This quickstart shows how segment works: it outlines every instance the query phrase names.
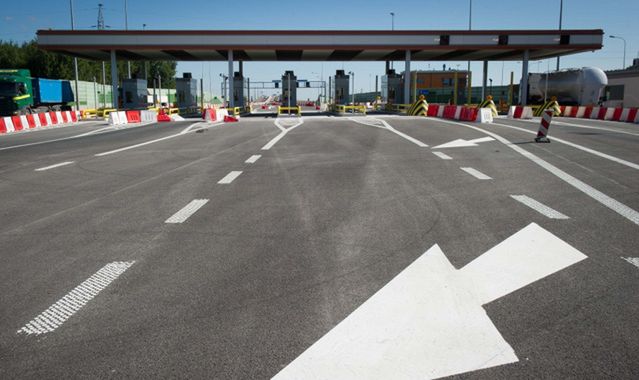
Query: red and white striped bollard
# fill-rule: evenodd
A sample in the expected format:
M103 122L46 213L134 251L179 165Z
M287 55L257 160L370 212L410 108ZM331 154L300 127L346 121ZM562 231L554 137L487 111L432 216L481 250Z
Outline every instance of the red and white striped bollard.
M553 114L553 110L546 110L542 115L542 117L540 125L537 136L535 139L535 142L540 143L550 143L550 141L547 137Z

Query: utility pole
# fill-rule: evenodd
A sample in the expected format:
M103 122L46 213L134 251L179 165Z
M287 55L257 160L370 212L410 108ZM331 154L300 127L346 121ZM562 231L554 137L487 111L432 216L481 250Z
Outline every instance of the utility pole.
M128 30L128 15L127 4L127 0L124 0L124 4L125 22L125 30ZM128 74L128 79L131 79L131 64L129 60L127 60Z
M106 108L106 80L105 61L102 61L102 84L103 104L103 108ZM96 26L98 30L104 30L105 26L102 8L103 4L99 3L101 4L98 4L98 13L97 26Z
M467 64L467 93L468 93L466 102L469 104L471 103L471 92L472 88L471 77L471 64L470 59ZM469 0L469 22L468 31L472 30L472 0Z
M78 64L77 57L74 57L74 61L75 83L75 96L76 110L79 110L80 108L79 92L78 87L79 74L78 73ZM74 30L74 22L73 5L73 1L69 0L70 7L71 29L72 30Z

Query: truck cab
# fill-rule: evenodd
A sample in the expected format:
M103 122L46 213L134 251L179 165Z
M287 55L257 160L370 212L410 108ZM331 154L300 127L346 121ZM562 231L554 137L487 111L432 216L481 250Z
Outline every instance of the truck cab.
M29 70L25 69L0 69L0 116L8 116L29 113L34 103L33 90L32 83Z

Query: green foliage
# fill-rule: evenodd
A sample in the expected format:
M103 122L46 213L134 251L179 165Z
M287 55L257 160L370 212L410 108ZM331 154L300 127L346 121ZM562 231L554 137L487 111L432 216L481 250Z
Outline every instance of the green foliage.
M33 77L74 80L73 57L38 49L35 40L19 45L13 42L0 40L0 69L23 68L29 69ZM153 77L161 76L163 88L174 87L177 63L173 61L148 61L147 64L149 87L153 84ZM79 58L78 63L79 80L90 81L96 80L102 83L102 62L83 59ZM131 69L132 77L144 78L145 61L131 61ZM127 78L127 62L121 59L118 63L118 73L119 79ZM111 78L110 62L106 62L105 66L106 82L110 84Z

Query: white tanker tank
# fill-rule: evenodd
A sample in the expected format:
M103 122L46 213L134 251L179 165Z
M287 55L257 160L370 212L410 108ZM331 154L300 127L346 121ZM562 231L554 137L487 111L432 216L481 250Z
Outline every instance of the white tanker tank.
M601 102L608 80L605 72L598 68L590 67L585 67L581 69L570 69L549 73L546 80L546 73L541 74L533 73L529 74L529 87L528 104L535 104L543 103L545 98L549 100L552 96L556 96L560 105L595 105Z

